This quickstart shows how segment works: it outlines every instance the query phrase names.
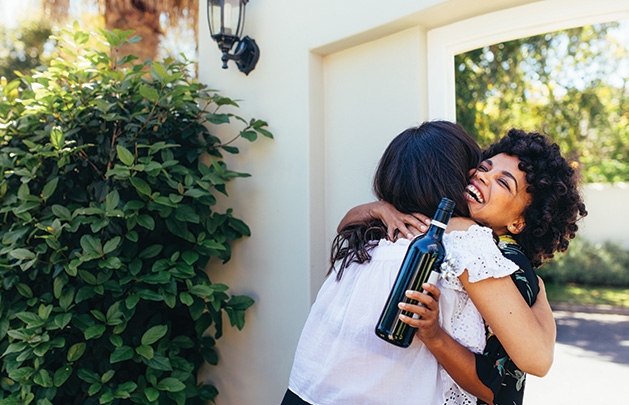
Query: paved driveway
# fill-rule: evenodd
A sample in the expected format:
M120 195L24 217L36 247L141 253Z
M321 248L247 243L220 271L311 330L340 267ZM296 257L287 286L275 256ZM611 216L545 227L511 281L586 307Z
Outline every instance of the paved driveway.
M569 310L560 310L554 309L557 326L557 342L553 366L548 375L542 378L528 376L524 400L524 405L581 405L604 404L629 404L629 313L603 313L579 312L583 309Z

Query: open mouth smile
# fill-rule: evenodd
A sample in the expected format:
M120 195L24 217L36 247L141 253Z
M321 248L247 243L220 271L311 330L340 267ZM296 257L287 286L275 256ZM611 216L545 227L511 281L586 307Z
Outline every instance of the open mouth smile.
M482 195L478 189L474 186L474 185L471 184L467 185L465 190L466 190L467 195L473 199L474 200L480 203L484 203L484 199Z

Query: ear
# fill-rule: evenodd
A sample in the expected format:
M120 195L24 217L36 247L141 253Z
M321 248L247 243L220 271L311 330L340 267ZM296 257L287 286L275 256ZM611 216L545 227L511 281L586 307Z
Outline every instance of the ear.
M511 224L508 227L509 232L514 235L521 233L525 228L526 224L524 218L520 217L517 219Z

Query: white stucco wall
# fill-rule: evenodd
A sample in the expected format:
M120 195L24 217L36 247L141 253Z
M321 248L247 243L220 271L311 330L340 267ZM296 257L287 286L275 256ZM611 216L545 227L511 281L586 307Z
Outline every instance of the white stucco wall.
M629 183L618 183L616 184L588 184L584 187L583 192L588 214L579 225L578 235L592 242L601 243L607 241L612 241L619 244L629 250L629 237L626 230L629 229L629 211L626 209L629 202Z
M550 6L554 13L544 20L548 26L575 7L588 4L589 0L423 0L392 0L385 2L370 0L264 0L252 0L248 5L245 33L256 40L261 50L260 62L248 77L240 73L232 62L227 70L221 70L220 53L210 38L205 19L201 19L199 29L200 81L240 101L239 114L267 120L276 140L261 139L254 144L240 143L241 153L227 160L234 169L251 173L254 177L235 180L228 188L234 213L252 228L252 237L234 244L232 261L224 266L214 262L209 270L212 281L228 283L234 293L251 295L257 302L247 313L243 332L226 328L224 337L218 341L220 364L203 373L202 378L212 381L220 391L216 404L221 405L278 404L285 391L294 351L303 323L325 273L328 248L339 220L349 207L372 199L370 181L377 161L386 144L403 129L431 118L447 117L450 101L435 94L434 86L448 86L448 72L436 72L428 50L446 46L430 36L439 28L447 38L469 37L477 30L483 31L487 41L498 34L486 33L486 25L504 25L505 19L521 15L520 6L532 22ZM604 10L629 9L626 0L598 0ZM468 23L483 17L483 27ZM434 100L442 110L431 110ZM516 23L526 26L537 23L523 21ZM205 15L205 4L200 4L201 15ZM565 7L564 13L556 13L558 6ZM494 13L489 22L483 15Z

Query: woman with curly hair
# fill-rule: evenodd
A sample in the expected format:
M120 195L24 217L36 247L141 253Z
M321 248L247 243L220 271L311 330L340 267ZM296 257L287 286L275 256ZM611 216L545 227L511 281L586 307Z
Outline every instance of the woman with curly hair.
M564 252L578 231L577 220L588 214L578 189L577 173L561 155L559 146L538 133L512 129L501 140L483 151L483 162L471 175L466 191L470 217L478 223L493 229L504 256L515 262L521 268L510 277L528 304L533 306L540 291L539 281L533 269L552 258L556 252ZM465 387L479 397L478 404L518 405L523 403L525 375L514 362L491 329L487 329L487 343L483 354L470 355L469 351L457 349L454 342L444 346L444 333L436 322L437 316L429 313L431 306L421 294L411 293L410 297L422 302L424 306L407 306L403 308L424 317L421 321L405 318L406 323L419 328L417 335L458 383L461 378L467 378L468 383ZM387 225L389 237L400 233L410 238L419 230L425 230L430 218L420 214L401 213L384 200L353 208L340 223L339 228L363 218L377 218ZM525 174L527 202L523 205L515 201L501 201L513 197L513 182L504 174L504 164L509 161ZM430 287L434 299L438 301L440 293L436 287ZM475 368L477 376L469 376L469 368ZM467 367L462 361L467 358Z

